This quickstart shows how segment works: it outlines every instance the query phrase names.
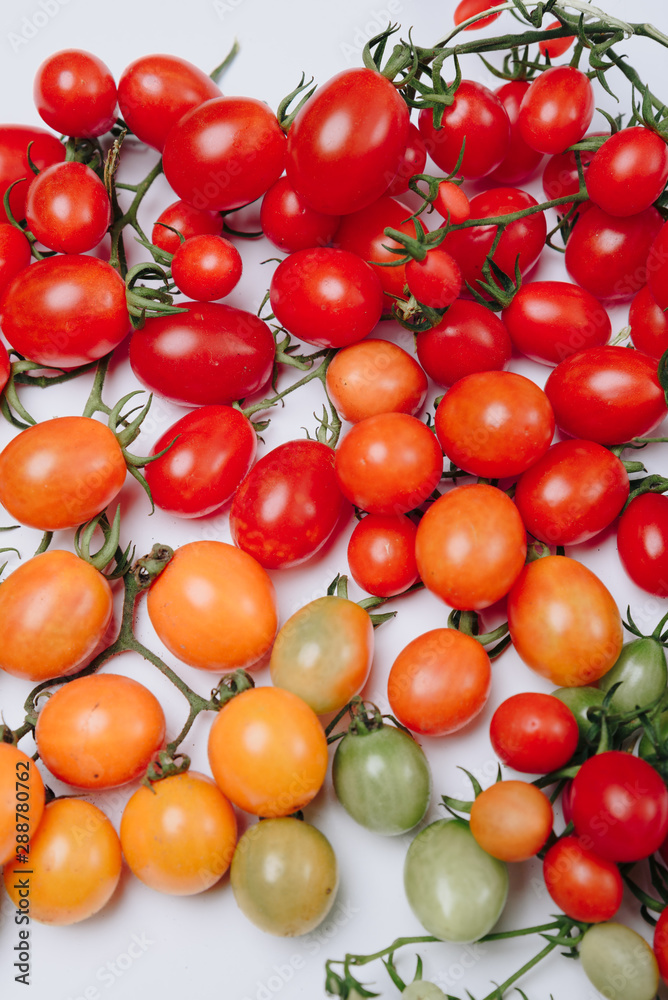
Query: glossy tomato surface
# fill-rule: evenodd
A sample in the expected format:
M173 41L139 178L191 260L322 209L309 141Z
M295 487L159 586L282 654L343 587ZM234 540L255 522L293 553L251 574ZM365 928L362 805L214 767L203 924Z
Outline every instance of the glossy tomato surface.
M53 165L45 169L31 182L26 199L26 218L29 230L44 246L62 253L81 254L93 249L101 242L111 221L111 207L109 197L103 183L92 169L84 164L74 162Z
M425 372L409 353L392 342L373 338L368 338L337 351L327 368L326 383L327 392L339 414L346 421L357 423L367 417L386 412L400 412L415 415L420 409L426 397L428 385Z
M475 372L505 369L509 363L512 355L512 344L506 327L499 317L477 302L458 299L448 308L441 321L431 329L419 332L416 338L418 359L425 371L435 382L444 387L451 386L460 379Z
M415 556L416 524L406 516L370 514L357 522L348 544L347 557L351 574L356 583L369 593L382 597L395 596L405 591L418 580L418 571Z
M658 360L668 348L668 317L664 311L658 304L649 285L644 285L636 295L631 304L629 312L629 325L631 329L631 339L636 349Z
M592 119L595 108L595 98L592 85L584 73L572 66L549 67L533 80L522 100L518 118L519 132L526 143L538 152L553 154L561 153L584 136Z
M544 859L543 872L546 886L554 902L572 919L589 923L596 923L612 919L621 905L623 893L623 882L616 864L599 856L581 844L582 837L568 836L560 839L550 847Z
M488 854L502 861L511 862L524 861L536 855L544 845L552 830L553 812L549 799L540 789L528 782L514 780L502 780L490 786L477 796L472 806L470 816L471 832L477 842Z
M13 744L2 742L0 746L0 863L4 865L15 859L26 859L29 855L29 842L33 837L42 817L45 801L45 792L43 780L35 763L23 750Z
M17 228L7 223L0 223L0 294L17 274L29 265L31 261L31 250L29 242L23 233Z
M39 67L35 76L33 88L34 101L41 118L54 130L65 135L90 138L101 135L108 131L116 121L117 88L110 70L102 60L92 53L79 49L65 49L50 55Z
M176 251L171 264L172 276L179 291L190 298L201 301L212 301L225 297L233 290L240 280L243 266L241 256L234 244L221 236L209 234L202 234L186 240Z
M426 147L418 129L415 125L410 124L408 140L396 174L387 190L387 194L394 196L403 193L409 189L409 182L412 176L424 172L427 156Z
M223 228L223 218L220 213L204 209L197 209L182 200L178 200L169 205L159 214L152 229L151 240L153 244L170 253L175 253L181 243L179 233L183 236L184 240L194 236L206 234L221 235Z
M30 158L40 171L53 164L61 162L65 159L65 147L55 135L39 127L7 124L0 124L0 196L3 200L0 210L0 222L9 222L4 207L4 196L9 186L18 181L10 192L9 201L10 208L15 220L20 222L25 216L25 202L29 184L33 176L27 157L28 149L30 144Z
M591 161L587 175L587 191L590 199L603 210L614 216L629 216L647 209L661 194L668 179L668 147L662 137L652 130L643 126L622 129L610 136L596 153Z
M503 700L494 713L490 725L490 741L495 752L504 764L522 773L546 774L567 764L577 749L579 736L577 720L570 708L555 696L536 692L521 692Z
M263 199L260 212L260 223L265 236L280 250L290 253L300 250L326 245L332 242L341 220L337 215L327 215L310 208L299 194L295 191L287 177L280 177L268 190Z
M634 497L620 518L617 536L617 547L622 564L635 584L660 597L668 597L668 497L659 494L647 493Z
M542 152L535 150L524 141L519 129L518 120L521 103L530 85L526 80L511 80L503 85L494 92L503 105L509 118L511 130L508 150L502 162L492 171L491 179L500 184L516 184L524 182L536 172L543 158Z
M458 172L467 179L477 179L490 173L502 162L508 151L510 140L510 122L503 103L492 91L477 81L463 79L455 92L453 104L446 106L440 128L434 127L432 110L425 108L420 112L418 124L429 154L438 167L449 174L456 166L465 140L463 155Z

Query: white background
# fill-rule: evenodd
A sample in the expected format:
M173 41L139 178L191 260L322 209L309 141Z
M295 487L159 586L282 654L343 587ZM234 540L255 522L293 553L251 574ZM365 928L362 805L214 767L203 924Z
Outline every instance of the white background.
M0 997L60 1000L71 998L197 997L203 1000L256 1000L324 997L324 959L378 950L396 936L423 933L403 897L401 864L412 835L386 841L356 826L337 804L329 783L305 813L330 839L340 860L341 884L334 910L319 931L295 940L274 939L251 926L237 908L227 878L205 895L176 899L154 893L125 872L114 900L97 917L65 929L32 924L32 982L28 990L13 983L12 948L17 941L11 906L5 896L0 907ZM118 78L129 61L145 53L166 52L181 55L208 71L218 64L237 38L242 51L222 82L223 93L261 97L275 109L281 97L295 86L302 70L322 83L333 73L360 62L362 43L392 16L418 44L431 45L450 30L455 0L376 0L188 0L66 0L4 0L0 16L0 120L41 124L32 104L32 78L42 59L58 49L77 46L99 54ZM517 690L551 691L551 685L529 671L510 650L495 665L491 700L477 722L456 737L422 740L434 772L434 798L428 820L445 814L437 802L442 793L468 798L467 782L456 765L471 769L484 785L492 783L497 765L486 734L493 709L506 697ZM480 998L542 946L533 939L498 946L425 945L421 950L427 973L448 991L464 998L466 988ZM178 521L158 512L149 519L146 499L130 478L123 492L124 542L132 538L140 555L158 541L176 545L200 538L229 539L226 512L200 522ZM448 610L428 594L418 594L396 604L399 616L376 632L376 657L365 695L386 709L386 679L393 659L406 642L427 629L445 625ZM336 573L346 571L345 548L353 525L348 522L320 559L300 571L274 572L282 621L311 598L322 595ZM612 528L592 542L569 551L603 576L623 611L629 603L637 621L651 629L666 607L631 585L620 570ZM554 909L542 885L539 863L511 866L511 896L499 928L510 928L546 920ZM595 996L579 966L555 955L520 983L531 999ZM259 262L277 252L263 240L238 242L244 260L245 274L228 302L255 312L269 283L271 266ZM317 384L291 398L284 412L274 414L260 452L315 426L312 411L322 405ZM128 654L104 668L136 677L153 688L166 709L170 737L182 727L186 703L151 666ZM86 376L77 383L43 392L22 389L22 399L36 418L80 413L91 382ZM619 45L660 95L668 98L666 50L645 40ZM668 16L662 0L608 0L603 6L611 13L668 27ZM144 452L184 410L157 399L135 450ZM4 675L0 680L0 705L6 722L17 728L28 684ZM121 347L105 395L110 404L137 386ZM206 770L206 737L211 719L200 717L184 746L198 769ZM156 154L127 147L121 169L124 179L136 180L149 171ZM160 177L140 214L146 227L174 197ZM116 824L132 787L95 797ZM27 558L38 544L38 533L25 530L3 537ZM561 256L547 250L533 278L563 277ZM164 656L203 695L211 688L212 678ZM398 995L378 962L365 977L384 997ZM513 367L543 384L550 370L515 357ZM378 333L411 350L411 335L387 322ZM141 639L158 652L161 647L142 611L137 625ZM496 86L481 62L467 62L464 73ZM649 470L668 472L662 451L644 452ZM625 901L621 914L648 936L632 901ZM512 31L517 23L506 13L488 32ZM627 324L627 306L612 311L614 333ZM410 981L414 961L411 949L399 967ZM244 213L246 228L257 228L257 206ZM143 942L140 958L130 959L127 950L136 938ZM621 81L622 108L627 113L631 89ZM59 532L53 545L71 547L70 533ZM597 103L616 113L612 100L598 92ZM503 616L500 608L484 621L493 627ZM0 445L13 433L2 423ZM541 198L540 181L525 186ZM256 673L258 683L269 683L267 670ZM19 564L10 553L7 573ZM352 584L352 598L365 596Z

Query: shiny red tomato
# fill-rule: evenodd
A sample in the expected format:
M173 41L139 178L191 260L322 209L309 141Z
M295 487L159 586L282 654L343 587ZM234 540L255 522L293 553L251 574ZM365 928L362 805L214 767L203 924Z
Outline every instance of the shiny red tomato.
M546 853L543 865L543 873L547 889L553 901L572 919L586 923L595 923L611 920L621 905L623 893L623 882L617 865L600 857L581 843L582 838L567 836L559 839Z
M490 175L492 179L500 184L514 185L528 180L536 171L544 155L527 144L520 134L518 120L520 105L530 85L526 80L510 80L494 92L505 108L511 126L509 147L504 159Z
M229 240L217 235L204 234L187 239L175 252L171 267L173 280L182 293L192 299L200 301L213 301L227 296L237 285L242 273L242 260L238 250Z
M328 446L312 440L297 440L284 443L266 454L258 461L237 491L230 512L230 530L234 541L242 549L252 555L266 568L282 568L302 563L319 551L333 533L346 507L344 498L337 484L334 468L334 452Z
M432 204L434 208L444 219L449 220L454 225L464 222L471 216L470 200L460 185L448 180L444 180L439 183L436 196Z
M647 280L651 291L659 307L665 311L668 307L668 255L668 222L660 228L653 241L647 259ZM647 211L655 211L651 209Z
M542 183L546 198L552 200L576 194L579 190L580 186L577 164L575 153L569 150L552 155L548 160L544 168ZM594 155L594 151L581 151L579 155L583 173L586 179L589 164ZM565 215L572 206L572 202L565 202L556 207L556 211L561 215ZM578 211L580 215L591 203L587 201L579 204ZM600 135L602 133L591 133L584 138Z
M290 253L300 250L327 245L331 243L338 228L340 220L339 216L327 215L310 208L299 194L295 191L287 177L281 177L265 192L260 211L260 224L266 237L281 250Z
M112 127L116 120L117 89L111 72L104 62L92 53L76 49L66 49L49 56L38 69L34 80L33 97L40 116L54 130L65 135L90 138L104 134Z
M648 208L661 194L668 179L668 146L662 136L650 129L642 126L622 129L609 137L592 158L587 175L587 192L592 201L610 215L624 217L636 214Z
M369 416L392 411L407 413L414 415L419 411L426 397L428 386L425 373L411 355L392 342L370 338L341 349L334 357L327 368L326 383L327 393L342 419L355 423Z
M371 204L385 192L397 173L409 136L409 109L400 94L390 81L377 72L366 68L353 68L339 73L321 86L298 113L289 130L286 169L288 180L310 208L325 214L342 215L357 211Z
M549 56L551 60L557 58L568 50L574 42L574 36L570 35L566 35L561 37L549 38L539 42L539 50L542 56ZM560 21L556 20L547 25L545 30L550 31L554 29L562 29L563 25Z
M348 544L347 557L351 574L356 583L370 594L382 597L390 597L402 593L415 583L419 577L415 555L415 542L417 531L415 523L405 516L370 514L357 522Z
M12 214L18 222L25 218L25 203L29 182L34 176L28 163L27 152L30 144L30 156L33 163L41 170L55 163L62 162L65 158L65 147L56 136L39 127L18 125L0 125L0 222L8 222L4 206L4 196L8 187L16 181L20 181L11 190L9 203Z
M645 590L663 598L668 597L668 497L662 494L646 493L635 497L621 516L617 534L617 547L622 564L634 583Z
M149 318L142 329L134 332L130 342L130 361L135 375L153 391L177 403L188 405L229 404L261 389L270 380L275 354L274 338L268 326L255 315L222 303L184 302L179 305L187 310L182 313Z
M223 228L223 218L220 213L204 209L196 209L182 200L178 200L164 209L158 217L153 227L151 238L152 243L169 253L175 253L181 243L179 236L170 230L174 229L182 234L185 240L197 235L209 234L214 235L221 235Z
M458 264L450 254L440 246L431 249L423 260L412 259L406 265L406 279L410 293L418 302L431 308L440 309L447 308L457 299L462 289L462 276Z
M454 12L454 23L457 25L485 11L495 5L495 0L460 0ZM464 30L471 30L484 27L490 24L500 16L500 12L496 12L487 17L483 17L472 24L467 26Z
M503 701L494 712L490 725L490 740L494 751L504 764L522 773L545 774L565 766L576 751L579 735L577 721L571 709L553 695L531 692L523 692L511 696Z
M31 250L29 241L19 229L7 223L0 223L0 294L18 273L30 264L31 258Z
M78 162L57 163L40 172L30 184L26 200L26 217L29 229L42 244L50 249L69 254L81 254L93 249L99 244L106 233L111 220L111 204L104 184L90 167Z
M668 349L668 317L662 308L658 305L649 285L644 285L636 295L631 304L629 314L629 325L631 329L631 339L635 348L644 353L658 360Z
M488 309L476 302L459 299L451 305L441 320L435 327L418 333L416 339L417 352L420 363L429 377L442 386L450 386L462 378L475 372L505 369L512 357L512 345L505 324Z
M434 128L432 109L423 109L419 115L418 124L429 154L434 162L446 173L452 173L457 163L465 139L465 147L458 173L468 179L474 179L488 175L502 162L508 151L510 140L510 123L504 105L493 92L480 83L465 79L460 82L451 105L446 106L441 125L438 129Z
M592 86L587 76L575 67L568 66L548 67L534 79L522 100L518 118L519 133L527 144L540 152L553 154L562 152L568 147L578 142L585 134L592 119L595 108L595 99Z
M387 194L391 196L399 195L409 190L409 181L413 175L424 172L427 155L427 150L417 127L411 123L409 127L408 140L397 173L387 190Z

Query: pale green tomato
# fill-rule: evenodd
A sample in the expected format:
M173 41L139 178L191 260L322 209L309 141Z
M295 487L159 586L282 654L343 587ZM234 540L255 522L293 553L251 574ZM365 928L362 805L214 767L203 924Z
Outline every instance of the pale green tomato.
M664 711L658 717L653 719L653 725L659 740L662 742L668 738L668 711ZM638 755L645 759L651 758L656 752L655 748L647 735L644 733L638 745Z
M604 693L596 688L589 686L573 687L559 688L553 691L552 695L564 703L573 713L577 721L579 732L579 747L583 744L585 735L591 725L591 721L587 717L587 711L590 707L603 705Z
M614 684L621 682L621 686L613 693L611 705L614 711L622 713L631 712L638 708L645 708L653 702L665 691L668 678L665 653L660 643L651 637L637 639L624 645L616 662L611 668L599 681L599 689L605 693Z
M447 1000L446 994L435 984L428 981L419 980L407 985L401 996L405 1000Z
M504 907L508 892L508 872L505 864L489 855L478 845L470 831L468 823L458 819L447 819L433 822L418 834L409 847L404 868L404 886L410 906L425 929L431 934L443 940L465 942L475 941L490 931L498 919Z
M630 928L614 922L593 925L586 933L580 946L580 958L586 975L597 990L609 1000L653 1000L659 985L658 965L652 949L642 937Z

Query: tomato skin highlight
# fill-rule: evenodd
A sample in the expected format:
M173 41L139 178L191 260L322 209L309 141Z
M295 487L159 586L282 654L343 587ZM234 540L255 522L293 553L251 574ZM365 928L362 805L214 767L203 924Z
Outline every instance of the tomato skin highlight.
M433 110L426 108L419 112L418 125L428 152L434 162L447 174L452 173L458 161L464 139L466 143L458 173L467 179L475 179L486 176L499 166L507 153L510 141L510 123L505 109L500 99L488 88L477 82L464 79L460 83L451 105L445 108L440 129L433 126Z
M428 385L425 373L412 356L392 342L372 338L368 338L360 342L341 349L329 364L326 377L326 388L330 398L342 419L354 423L383 412L401 412L415 415L423 405L427 393Z
M662 137L650 129L641 126L622 129L609 137L597 151L590 163L587 175L587 191L591 200L610 215L623 217L636 214L648 208L661 194L668 179L668 147Z
M402 593L417 582L419 576L415 556L415 541L418 527L406 516L369 514L357 523L350 538L347 551L347 558L351 574L356 583L370 594L383 597L391 597Z
M522 692L505 699L495 711L490 724L490 741L495 752L504 764L522 773L548 773L566 765L577 749L579 737L578 723L572 710L557 697L537 692Z
M668 317L658 304L649 285L644 285L636 295L631 304L629 312L629 325L631 329L631 339L636 349L658 360L668 348Z
M668 497L662 494L646 493L634 498L620 517L617 534L617 546L622 565L635 584L652 594L663 598L668 596Z
M506 155L497 168L490 175L492 179L500 184L516 185L529 179L537 170L544 154L531 148L521 136L517 124L521 102L530 85L527 81L513 80L504 84L494 92L504 106L510 122L510 143Z
M92 53L78 49L65 49L50 55L39 67L35 76L33 91L34 101L41 118L54 130L65 135L89 138L104 134L112 127L116 120L117 88L110 70L104 62Z
M31 263L31 254L30 243L22 232L14 226L0 222L0 294L8 286L16 275Z
M585 134L591 122L595 108L595 99L593 89L587 76L578 69L568 66L546 68L532 82L522 100L519 111L518 124L520 135L530 147L543 153L555 154L578 142Z
M23 845L17 842L17 822L19 814L16 805L20 802L28 806L21 816L21 821L26 823L28 838L33 839L43 814L45 802L45 790L41 775L34 761L27 756L17 745L1 742L0 747L0 865L5 865L17 857L27 857L25 851L20 849ZM16 794L21 791L21 798Z
M185 241L176 251L171 266L174 281L181 292L190 298L200 301L212 301L227 296L239 282L242 272L242 259L236 247L228 240L220 236L204 234Z
M588 923L596 923L612 919L621 905L623 893L623 882L616 864L598 856L594 851L587 850L576 835L560 838L547 852L543 864L543 873L548 891L554 902L572 919Z
M62 253L81 254L93 249L100 243L107 231L111 220L111 203L103 183L90 167L78 162L55 164L41 172L30 184L26 199L26 218L29 230L44 246Z
M170 253L176 253L181 244L179 236L166 227L171 227L183 235L184 241L194 236L207 234L220 236L223 231L223 218L220 213L207 210L198 210L182 200L177 200L169 205L161 212L153 226L151 240L153 244Z
M504 323L488 309L476 302L458 299L449 308L441 320L435 327L418 333L416 339L418 358L427 375L441 386L448 387L466 376L480 371L501 370L507 367L512 355L512 344Z
M549 799L541 790L526 781L499 781L485 790L474 799L470 815L471 832L478 843L488 854L502 861L515 862L526 860L536 855L544 845L552 830L553 812Z
M279 249L288 253L319 246L324 246L332 242L339 225L340 217L333 215L326 215L309 207L293 188L287 177L281 177L265 192L260 211L260 223L265 236Z

